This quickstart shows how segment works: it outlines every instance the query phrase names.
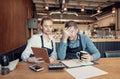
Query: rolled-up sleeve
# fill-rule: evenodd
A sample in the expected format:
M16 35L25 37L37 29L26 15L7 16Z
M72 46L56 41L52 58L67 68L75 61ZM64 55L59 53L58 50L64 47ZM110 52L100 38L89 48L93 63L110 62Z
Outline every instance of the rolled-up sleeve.
M58 59L63 60L61 59L65 59L66 55L67 43L65 43L62 41L61 40L58 48Z
M31 48L31 44L29 42L26 47L21 56L22 61L26 62L27 60L28 57L29 59L30 54L33 54L33 52Z
M91 40L91 39L86 36L85 35L85 40L87 45L86 46L87 49L89 53L93 56L93 60L96 60L100 58L100 53L94 44Z
M40 42L41 44L39 36L35 35L33 35L28 41L27 45L21 56L21 59L26 62L30 55L30 54L34 54L31 48L32 47L41 47L41 46Z

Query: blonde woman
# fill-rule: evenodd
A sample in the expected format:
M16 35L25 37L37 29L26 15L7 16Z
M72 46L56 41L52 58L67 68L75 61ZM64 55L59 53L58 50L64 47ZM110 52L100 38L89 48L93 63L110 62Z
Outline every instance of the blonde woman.
M52 62L57 59L57 55L56 50L55 41L54 40L50 35L52 31L53 25L52 27L53 23L53 22L51 18L46 16L45 18L44 16L39 24L42 30L42 33L34 35L29 39L26 49L24 50L21 56L21 59L26 62L34 62L38 59L35 57L34 56L33 52L31 48L31 47L44 48L46 48L48 52L49 56L50 62Z

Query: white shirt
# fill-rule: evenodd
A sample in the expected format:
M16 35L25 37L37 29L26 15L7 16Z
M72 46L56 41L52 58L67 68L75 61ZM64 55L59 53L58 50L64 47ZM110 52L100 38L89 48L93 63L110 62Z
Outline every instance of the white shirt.
M28 43L26 47L21 56L21 57L23 61L27 61L27 58L29 58L30 54L33 54L33 52L31 48L31 47L35 47L40 48L42 47L41 36L43 34L35 34L37 35L33 35L28 41ZM50 40L54 41L53 42L53 48L54 46L53 52L52 52L50 57L55 58L53 59L57 59L57 56L55 43L54 39L50 36ZM43 36L43 40L44 44L43 42L44 46L44 47L52 49L52 46L51 41L46 40Z

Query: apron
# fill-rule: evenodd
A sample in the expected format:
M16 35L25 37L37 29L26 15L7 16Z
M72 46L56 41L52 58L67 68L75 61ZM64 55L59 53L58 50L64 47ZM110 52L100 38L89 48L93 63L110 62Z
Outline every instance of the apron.
M82 51L83 50L81 41L81 37L78 33L77 38L78 41L79 39L79 46L74 48L70 48L69 45L67 46L66 57L65 59L77 59L76 53ZM69 43L69 40L68 41Z
M43 36L40 36L42 44L42 47L40 48L44 48L47 49L49 57L53 51L53 42L51 39L52 48L52 49L51 49L44 47ZM34 57L34 54L30 54L29 57Z
M49 57L53 51L54 47L53 49L53 41L51 39L52 49L44 47L44 41L43 43L44 39L43 41L43 36L41 36L42 47L40 48L46 48L48 52Z

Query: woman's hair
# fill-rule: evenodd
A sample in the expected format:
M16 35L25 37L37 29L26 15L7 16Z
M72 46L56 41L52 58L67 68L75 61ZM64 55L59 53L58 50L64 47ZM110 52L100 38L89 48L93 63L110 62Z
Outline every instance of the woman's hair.
M44 21L49 20L51 20L53 22L52 18L51 18L47 16L46 16L42 18L41 23L41 27L43 25Z
M77 23L73 21L68 21L67 23L66 21L65 28L74 27L76 29L78 29Z

